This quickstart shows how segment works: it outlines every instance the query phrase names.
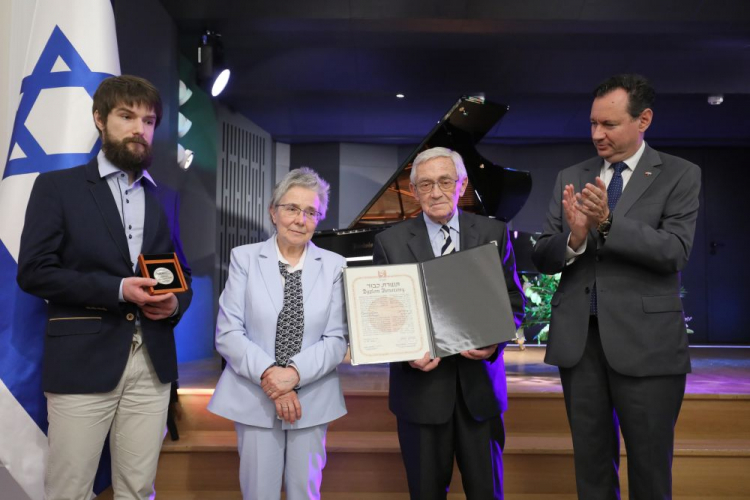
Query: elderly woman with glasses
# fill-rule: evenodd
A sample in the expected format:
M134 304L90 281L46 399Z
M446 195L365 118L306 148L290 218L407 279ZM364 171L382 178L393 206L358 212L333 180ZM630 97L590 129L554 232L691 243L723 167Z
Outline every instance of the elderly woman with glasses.
M275 187L269 211L276 233L264 242L237 247L232 251L228 279L220 299L216 333L216 347L227 363L208 407L210 411L235 422L240 460L240 481L243 499L280 498L282 478L288 500L319 498L322 470L326 462L325 439L327 424L347 413L336 369L345 356L347 346L342 271L345 261L340 255L318 248L310 241L318 222L324 218L328 204L329 185L310 168L299 168L288 173Z

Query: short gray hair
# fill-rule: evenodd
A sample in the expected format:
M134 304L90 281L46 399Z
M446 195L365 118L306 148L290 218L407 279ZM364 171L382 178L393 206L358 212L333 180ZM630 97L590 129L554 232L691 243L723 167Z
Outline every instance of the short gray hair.
M419 165L435 158L443 157L451 159L456 169L459 181L467 177L466 169L462 158L459 153L444 147L435 147L423 151L414 158L410 175L410 181L412 184L416 184L416 172Z
M329 200L330 185L312 169L308 167L302 167L289 171L275 186L269 207L272 211L287 192L294 187L302 187L316 192L320 203L321 221L325 218L328 206Z

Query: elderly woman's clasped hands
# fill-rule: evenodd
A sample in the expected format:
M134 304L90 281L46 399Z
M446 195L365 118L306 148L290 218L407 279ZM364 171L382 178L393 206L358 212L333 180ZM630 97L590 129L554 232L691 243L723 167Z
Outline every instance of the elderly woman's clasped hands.
M298 384L300 380L297 370L291 367L272 366L264 372L261 378L261 387L268 397L275 403L277 416L282 419L292 424L302 416L302 411L300 402L294 389Z

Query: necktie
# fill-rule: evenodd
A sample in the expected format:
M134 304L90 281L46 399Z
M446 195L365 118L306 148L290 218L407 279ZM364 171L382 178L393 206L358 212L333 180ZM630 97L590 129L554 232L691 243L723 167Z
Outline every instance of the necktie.
M455 246L451 238L450 233L450 229L447 225L443 225L440 230L443 234L444 238L444 243L441 249L440 255L442 256L455 252Z
M300 351L304 329L304 321L303 298L301 279L302 270L289 273L284 263L278 262L281 275L285 278L283 307L279 314L277 322L275 345L275 351L276 363L280 366L286 367L290 359Z
M627 164L623 162L618 162L611 165L614 170L613 176L607 189L609 211L614 211L616 205L623 191L623 181L622 174L623 170L627 168Z
M607 188L608 204L610 212L613 212L620 197L623 190L623 184L622 171L627 168L627 164L623 162L618 162L611 165L614 170L613 176ZM594 283L593 289L591 294L590 309L590 313L594 315L598 314L596 283Z

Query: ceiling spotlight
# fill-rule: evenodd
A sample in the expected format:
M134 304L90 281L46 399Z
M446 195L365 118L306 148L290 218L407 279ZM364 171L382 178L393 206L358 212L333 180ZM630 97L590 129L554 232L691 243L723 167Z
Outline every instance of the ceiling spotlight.
M216 97L223 91L228 82L230 73L224 61L224 52L220 34L212 31L207 31L201 37L198 49L198 62L197 75L198 83L206 89L211 91L212 96Z
M719 94L715 94L717 95L709 95L707 101L709 105L713 105L715 106L720 105L723 103L724 99L723 95Z
M179 82L179 91L178 98L179 106L183 105L189 100L193 93L181 79Z
M179 167L183 170L188 170L194 158L194 154L193 151L185 149L182 145L178 144L177 151L177 162Z
M212 86L211 93L213 97L217 96L223 91L227 84L229 80L231 73L229 69L224 69L219 73L214 82Z
M399 94L396 94L396 97L400 99L406 98L405 97L405 95L401 93L397 93Z

